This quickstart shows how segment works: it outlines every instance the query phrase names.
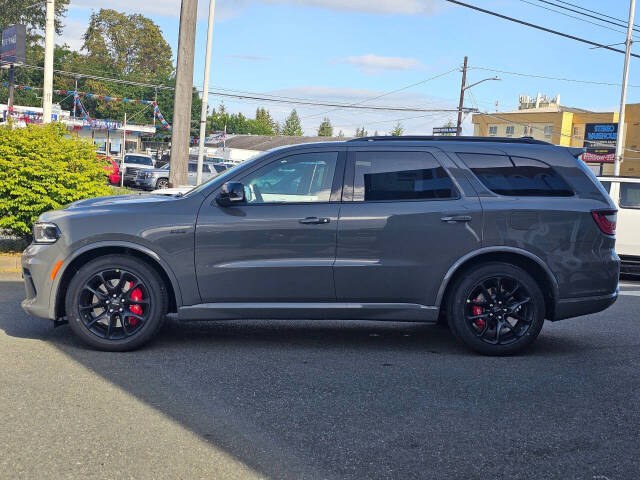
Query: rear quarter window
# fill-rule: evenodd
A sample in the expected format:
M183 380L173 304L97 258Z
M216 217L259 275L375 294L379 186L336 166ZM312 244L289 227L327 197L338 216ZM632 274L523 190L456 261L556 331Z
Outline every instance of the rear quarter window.
M640 209L640 183L636 183L620 182L620 191L619 204L621 208Z
M529 158L503 155L463 153L456 154L488 189L499 195L512 196L570 197L574 195L572 189L562 177L549 165L543 162Z

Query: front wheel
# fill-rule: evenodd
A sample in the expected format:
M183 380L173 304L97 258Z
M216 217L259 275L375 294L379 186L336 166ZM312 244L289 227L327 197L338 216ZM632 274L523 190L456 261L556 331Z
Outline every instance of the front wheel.
M165 189L169 188L169 183L168 179L164 178L161 178L157 180L156 185L156 189Z
M167 312L167 289L157 272L146 263L136 258L124 255L109 255L92 260L81 267L70 282L66 295L66 311L70 326L74 333L85 342L95 348L107 351L124 351L136 349L149 341L161 328Z
M456 280L447 307L448 324L455 336L472 349L485 355L507 355L520 352L532 344L539 334L544 322L545 312L545 304L544 297L536 281L524 270L514 265L496 262L477 266L466 272Z

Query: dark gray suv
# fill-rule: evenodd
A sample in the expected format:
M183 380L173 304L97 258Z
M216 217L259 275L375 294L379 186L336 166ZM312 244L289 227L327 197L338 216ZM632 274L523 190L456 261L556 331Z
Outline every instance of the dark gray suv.
M27 295L22 307L32 315L70 324L73 331L87 343L102 350L123 351L141 346L156 334L168 315L182 321L217 319L354 319L448 323L453 334L472 349L485 354L512 354L530 345L538 335L545 319L553 321L601 311L617 300L619 260L614 250L616 210L605 190L578 157L582 151L528 139L429 137L374 137L343 142L300 145L271 150L179 196L121 196L84 200L42 215L34 226L34 240L22 256Z

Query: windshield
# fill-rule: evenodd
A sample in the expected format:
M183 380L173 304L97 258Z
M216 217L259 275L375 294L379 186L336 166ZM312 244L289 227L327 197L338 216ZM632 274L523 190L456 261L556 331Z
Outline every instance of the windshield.
M235 174L239 167L243 167L258 160L270 152L266 152L259 154L244 162L233 166L218 175L214 176L209 180L195 187L184 194L185 197L196 194L201 191L205 189L214 181L225 180L223 179L229 178Z
M159 168L160 169L164 170L168 170L170 165L169 164L168 162L167 164L166 164Z

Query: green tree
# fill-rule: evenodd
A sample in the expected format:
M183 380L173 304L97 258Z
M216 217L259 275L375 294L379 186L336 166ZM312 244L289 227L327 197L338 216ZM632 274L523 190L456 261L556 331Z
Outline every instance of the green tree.
M276 135L276 127L277 123L273 119L270 114L269 111L261 107L259 107L256 112L255 122L251 132L252 134L269 135Z
M92 13L87 30L84 36L84 43L82 49L87 52L87 61L92 62L97 61L103 64L107 62L116 71L125 75L135 74L142 79L155 79L159 77L168 75L173 69L171 61L172 53L171 48L164 38L160 29L152 20L140 14L127 15L110 9L102 9L97 13Z
M398 121L395 127L394 127L390 133L391 136L402 136L404 132L404 129L401 123L399 122Z
M338 134L338 138L344 138L344 136L345 136L343 131L341 130L339 130Z
M357 128L356 130L355 137L362 138L368 136L368 133L363 126L362 128Z
M282 134L288 136L302 136L303 132L300 119L295 109L293 109L290 114L285 121L284 125L282 129Z
M332 137L333 135L333 128L330 121L328 117L325 117L318 128L317 135L320 136Z
M36 41L42 37L38 32L44 31L46 23L46 1L36 2L32 0L0 0L0 31L10 25L19 23L27 26L29 40ZM63 30L62 19L66 13L69 0L56 0L55 5L55 29L57 34L61 34Z
M0 126L0 230L21 237L29 237L34 222L43 212L59 208L74 201L109 194L112 190L106 184L105 162L96 158L94 147L90 142L74 137L68 138L66 129L63 124L54 123L43 126L30 125L25 128L14 128L10 125Z

